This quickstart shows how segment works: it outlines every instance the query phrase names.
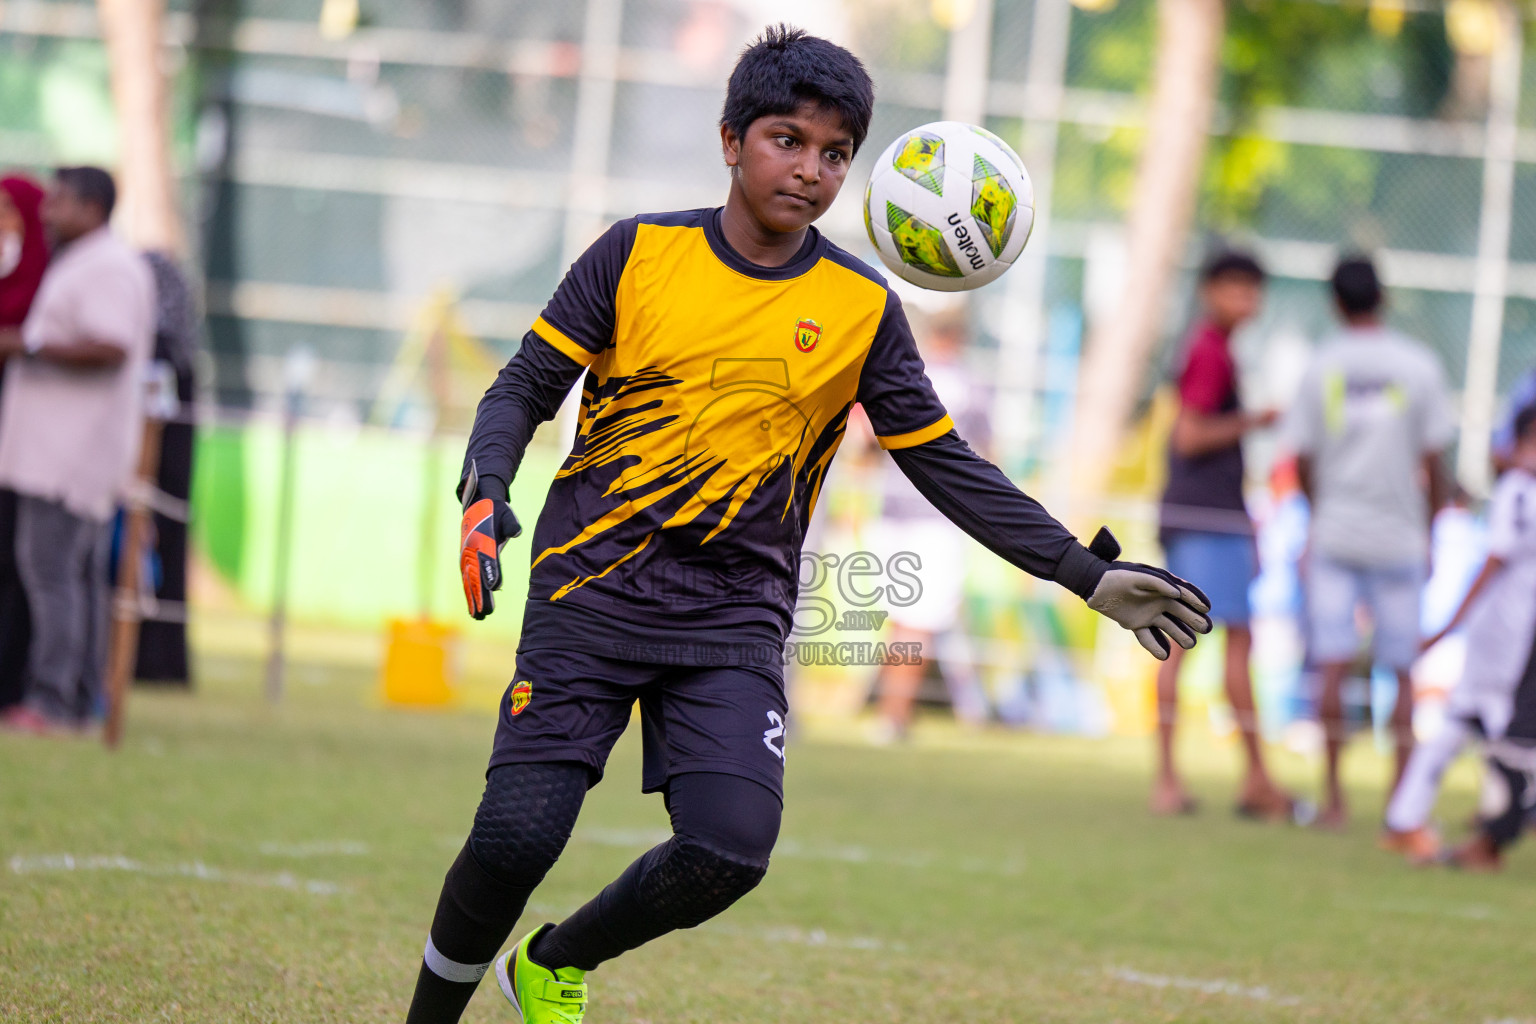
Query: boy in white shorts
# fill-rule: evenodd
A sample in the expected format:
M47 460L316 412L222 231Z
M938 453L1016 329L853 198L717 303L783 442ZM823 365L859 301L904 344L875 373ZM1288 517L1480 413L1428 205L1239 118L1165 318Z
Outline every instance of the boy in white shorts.
M1416 748L1386 811L1382 847L1404 854L1412 862L1425 863L1438 857L1439 840L1427 824L1443 773L1469 741L1499 741L1511 721L1514 697L1536 641L1536 409L1534 405L1517 415L1510 467L1498 481L1491 500L1488 559L1449 625L1425 643L1425 650L1465 623L1467 660L1463 675L1449 697L1444 725L1435 737Z

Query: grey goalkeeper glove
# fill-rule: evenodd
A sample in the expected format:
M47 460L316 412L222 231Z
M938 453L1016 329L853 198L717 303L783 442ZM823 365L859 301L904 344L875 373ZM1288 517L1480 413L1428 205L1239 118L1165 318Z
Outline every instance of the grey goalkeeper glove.
M1086 600L1089 607L1133 632L1143 647L1159 660L1166 660L1171 652L1169 637L1186 650L1195 647L1196 635L1211 632L1210 601L1197 587L1160 568L1145 564L1117 561L1122 548L1107 528L1101 528L1087 550L1108 564Z

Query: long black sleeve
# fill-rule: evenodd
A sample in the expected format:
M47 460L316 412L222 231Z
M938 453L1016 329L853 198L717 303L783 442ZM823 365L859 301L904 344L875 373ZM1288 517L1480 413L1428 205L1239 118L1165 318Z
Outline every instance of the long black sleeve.
M918 445L890 450L890 455L921 494L951 521L1000 557L1037 577L1055 581L1085 599L1091 595L1109 564L1088 551L1071 533L1032 498L1020 491L996 466L974 453L953 429L939 437Z
M526 334L520 347L479 402L467 449L459 487L463 486L471 460L475 460L483 491L503 498L515 475L537 426L553 418L573 384L581 377L585 369L532 331ZM488 490L485 483L493 478L501 483L500 493Z

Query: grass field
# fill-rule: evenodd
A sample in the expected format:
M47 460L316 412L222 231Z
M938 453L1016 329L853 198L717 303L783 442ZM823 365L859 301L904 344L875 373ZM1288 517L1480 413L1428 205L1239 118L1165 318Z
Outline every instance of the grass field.
M653 944L593 974L592 1024L684 1022L1123 1022L1161 1021L1536 1022L1536 977L1531 958L1536 899L1536 849L1520 849L1501 878L1406 870L1371 845L1381 765L1363 748L1352 757L1358 824L1344 837L1242 823L1228 815L1230 752L1200 747L1189 752L1207 812L1191 820L1153 820L1144 812L1146 744L990 734L973 740L936 727L907 749L870 749L832 737L803 738L791 748L785 836L765 884L722 919ZM463 840L493 728L489 713L401 714L373 706L367 676L334 669L297 672L288 703L274 711L260 703L255 663L204 658L198 696L136 695L126 747L115 756L83 743L0 736L0 1019L7 1021L400 1021L442 874ZM638 745L627 737L523 926L571 910L665 832L660 800L638 795ZM479 991L466 1020L512 1020L493 983ZM1453 820L1469 811L1472 796L1463 783L1441 808ZM1311 782L1310 765L1285 762L1289 782Z

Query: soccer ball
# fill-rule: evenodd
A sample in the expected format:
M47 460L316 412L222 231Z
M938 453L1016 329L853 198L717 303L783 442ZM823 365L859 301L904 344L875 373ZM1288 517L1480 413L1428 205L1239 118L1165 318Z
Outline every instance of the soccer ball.
M928 289L950 291L971 290L998 278L1022 252L1033 225L1033 187L1021 160L1005 142L984 128L960 122L942 121L927 124L902 134L880 155L866 189L864 216L869 239L888 268L904 280Z

